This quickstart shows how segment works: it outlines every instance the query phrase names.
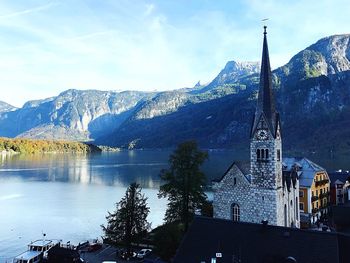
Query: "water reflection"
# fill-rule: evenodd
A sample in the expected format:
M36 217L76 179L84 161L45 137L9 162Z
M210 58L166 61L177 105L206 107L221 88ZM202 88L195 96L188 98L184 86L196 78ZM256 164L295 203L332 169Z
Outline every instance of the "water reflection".
M29 181L41 181L62 182L116 186L126 186L135 181L145 188L151 188L155 189L159 188L160 183L159 174L161 170L168 167L168 159L171 151L163 150L136 150L134 151L124 151L113 153L107 153L86 155L82 154L47 154L25 155L1 155L0 168L0 179L8 178ZM247 160L249 156L247 152L236 152L228 150L209 150L209 160L204 164L203 169L209 181L222 175L230 165L233 160ZM318 155L309 155L308 158L324 167L329 171L341 169L350 170L349 156L342 156L330 158L326 156Z
M6 155L2 155L0 170L0 175L1 179L18 179L28 181L40 181L63 182L86 184L92 184L114 186L125 186L135 181L145 188L159 188L159 171L167 167L167 160L168 156L163 153L158 156L151 156L144 152L126 151L124 152L88 155L78 154L54 154L32 155L16 155L12 156Z
M151 211L148 219L154 227L162 223L166 206L166 200L158 199L157 195L160 183L158 174L160 170L167 167L167 154L156 152L153 156L148 152L120 152L120 153L89 155L66 154L24 155L2 155L0 160L0 227L0 262L23 251L29 242L40 237L42 231L46 232L49 238L57 238L77 243L87 239L95 238L102 235L100 225L105 223L105 215L114 209L114 204L120 200L124 194L127 186L134 181L140 183L147 198Z

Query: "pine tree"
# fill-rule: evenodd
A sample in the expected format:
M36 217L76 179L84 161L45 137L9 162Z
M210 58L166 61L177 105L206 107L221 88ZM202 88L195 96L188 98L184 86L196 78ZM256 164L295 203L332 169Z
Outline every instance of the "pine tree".
M203 187L206 182L205 174L200 171L200 167L208 157L208 154L199 150L195 141L188 141L179 145L173 154L169 158L170 169L161 171L160 177L165 183L160 188L158 197L168 198L168 207L165 216L165 221L169 223L170 222L179 221L184 224L185 231L187 231L189 223L192 219L196 210L201 209L206 203L207 198L204 192Z
M128 254L131 255L131 247L132 243L137 242L145 235L150 228L150 223L146 220L150 210L147 204L147 198L141 192L142 188L137 183L132 183L127 189L125 195L120 202L116 204L116 210L106 216L107 222L107 226L101 225L105 235L105 239L110 243L124 245L127 249Z

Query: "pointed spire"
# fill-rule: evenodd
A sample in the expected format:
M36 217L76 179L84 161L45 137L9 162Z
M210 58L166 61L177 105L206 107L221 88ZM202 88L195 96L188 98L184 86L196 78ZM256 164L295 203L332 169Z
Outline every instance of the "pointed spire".
M275 105L274 98L272 90L272 76L269 57L267 38L266 26L264 26L263 50L262 55L261 67L260 78L259 90L258 99L255 117L254 123L252 129L252 135L255 130L261 115L261 114L265 114L264 115L273 135L275 134L276 116Z

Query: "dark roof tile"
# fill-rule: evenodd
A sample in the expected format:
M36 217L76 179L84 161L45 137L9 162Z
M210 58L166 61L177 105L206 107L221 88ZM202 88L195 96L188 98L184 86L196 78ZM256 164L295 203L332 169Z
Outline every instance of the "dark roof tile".
M255 263L284 262L288 256L296 259L298 263L307 262L315 262L332 263L343 262L343 258L348 259L350 251L346 246L350 241L350 236L342 236L339 239L340 234L325 232L311 231L267 225L238 222L226 220L201 217L196 217L184 238L173 261L175 263L190 263L211 262L211 258L215 257L216 253L222 253L222 258L218 262L222 263L243 262ZM242 261L233 261L233 258L239 259Z

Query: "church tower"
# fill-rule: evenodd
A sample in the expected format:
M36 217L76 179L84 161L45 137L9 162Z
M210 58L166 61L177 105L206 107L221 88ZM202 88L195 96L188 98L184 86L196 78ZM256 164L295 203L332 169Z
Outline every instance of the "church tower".
M282 187L282 153L281 130L279 115L275 108L275 103L272 88L272 77L268 50L266 26L265 25L264 30L263 48L261 66L259 92L258 97L257 106L251 130L250 139L250 154L252 181L253 184L261 188L270 189L278 189Z
M262 59L261 66L259 91L256 110L250 133L250 169L242 163L234 162L221 179L215 181L213 186L214 192L213 204L214 212L214 217L219 218L231 219L235 221L240 221L258 223L265 221L272 225L291 227L299 227L300 223L299 202L299 183L297 173L288 173L283 164L282 155L281 124L278 112L276 111L274 97L272 87L272 76L269 58L266 27L265 25L264 31Z
M285 219L291 206L288 204L289 198L285 198L282 176L282 153L281 126L278 112L276 111L274 97L272 87L272 77L267 40L266 26L264 26L263 50L262 55L260 78L259 91L256 110L250 136L250 153L251 181L257 197L256 202L260 204L259 214L261 219L266 220L271 224L285 226L291 225Z

